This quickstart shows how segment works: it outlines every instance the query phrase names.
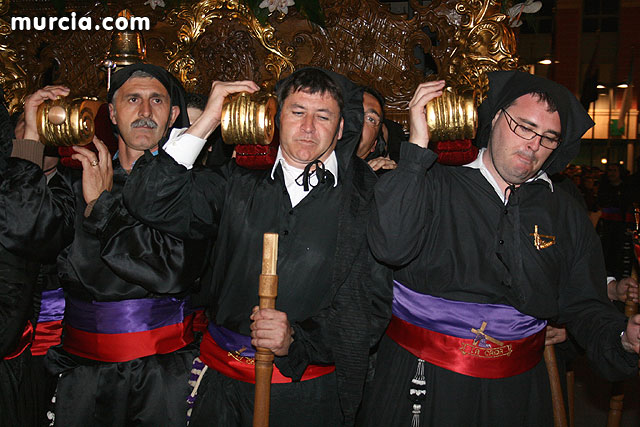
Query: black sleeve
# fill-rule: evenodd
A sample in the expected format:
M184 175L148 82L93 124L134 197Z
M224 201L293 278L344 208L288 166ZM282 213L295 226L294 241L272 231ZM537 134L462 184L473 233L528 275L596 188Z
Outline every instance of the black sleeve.
M396 169L382 176L375 187L375 210L372 221L369 223L368 234L369 243L375 257L380 261L388 265L397 266L406 265L415 258L423 247L427 233L426 224L430 214L428 181L425 176L428 170L436 161L437 155L431 151L410 143L402 143L400 160Z
M0 359L14 351L18 344L27 321L32 317L33 297L38 270L38 265L13 254L0 244Z
M162 150L155 157L147 153L137 161L123 191L124 204L132 215L142 222L162 231L187 239L201 239L215 237L225 196L227 173L231 165L218 169L208 169L196 166L189 170L177 163Z
M577 212L575 219L570 226L575 227L577 239L575 244L568 283L561 288L559 299L560 323L566 323L568 332L574 337L579 345L585 349L588 357L602 376L611 381L621 380L638 374L638 355L626 352L621 345L620 333L626 329L626 319L607 298L603 256L599 239L584 212Z
M13 253L45 262L53 262L58 253L73 240L74 226L75 201L71 175L61 176L49 185L39 166L28 161L16 158L9 158L5 169L0 172L0 243Z
M123 280L140 285L152 293L171 294L182 292L199 277L204 263L207 245L207 241L183 240L166 233L156 230L138 221L130 215L120 199L108 192L103 192L95 204L89 216L83 220L83 229L89 233L95 235L100 240L102 261Z

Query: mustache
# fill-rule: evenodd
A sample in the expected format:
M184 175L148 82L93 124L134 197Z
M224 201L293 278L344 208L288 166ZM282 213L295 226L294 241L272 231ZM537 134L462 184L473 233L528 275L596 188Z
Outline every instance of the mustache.
M140 118L131 123L131 127L134 128L147 127L152 129L156 129L158 126L156 122L149 118Z

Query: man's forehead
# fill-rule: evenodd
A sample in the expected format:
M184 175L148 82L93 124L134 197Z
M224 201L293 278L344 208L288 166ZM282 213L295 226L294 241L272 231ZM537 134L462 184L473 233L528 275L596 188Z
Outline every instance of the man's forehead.
M549 127L544 130L560 134L562 128L559 111L550 111L549 103L534 94L529 93L518 97L511 105L508 110L511 114L526 124L536 127ZM556 128L551 130L551 127Z
M363 92L363 107L365 112L370 111L368 110L378 113L379 116L382 111L382 107L376 97L371 94L367 92Z
M154 77L149 77L133 76L126 80L124 84L119 88L117 89L116 93L134 93L143 91L150 92L169 97L169 93L167 89L159 80Z
M332 109L339 110L339 106L338 102L329 91L311 93L311 91L307 89L302 88L291 93L285 98L284 103L303 105L310 108L323 109L331 108Z
M337 104L338 102L329 90L312 92L310 88L300 88L291 92L285 99L285 101L292 96L297 95L304 97L308 97L310 98L329 101L329 100L333 101Z

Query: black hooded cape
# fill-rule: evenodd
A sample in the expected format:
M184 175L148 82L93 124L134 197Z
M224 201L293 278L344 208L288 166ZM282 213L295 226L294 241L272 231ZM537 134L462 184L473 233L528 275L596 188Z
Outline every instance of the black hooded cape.
M271 170L262 171L241 169L233 163L220 170L186 169L164 153L137 163L125 190L125 202L134 216L156 228L185 238L216 239L215 246L207 271L201 280L202 289L200 299L209 309L210 319L219 325L249 336L250 310L258 301L257 289L262 249L262 234L275 231L280 235L278 261L279 291L276 308L287 313L296 335L287 357L277 358L276 365L286 375L297 381L308 364L335 364L338 390L344 424L351 425L359 404L369 363L369 350L378 340L387 323L390 313L389 303L391 296L387 270L373 261L366 244L365 231L376 177L369 167L354 155L363 124L362 89L344 77L324 70L336 82L343 95L343 135L336 147L339 170L338 185L334 188L332 178L313 188L306 198L292 209L280 166L275 171L275 179L271 178ZM198 415L211 406L203 380L191 421L197 423ZM290 408L290 417L295 417L295 411L321 422L313 407ZM201 416L205 421L218 418L214 414ZM278 387L293 396L292 388ZM336 390L322 390L335 395Z
M172 127L177 128L187 127L189 123L186 104L186 94L182 85L173 75L163 68L152 64L148 64L139 63L125 67L113 74L110 87L107 96L107 102L111 103L115 93L136 71L141 71L151 75L159 81L168 91L171 101L171 106L178 106L180 109L180 113Z
M600 242L583 208L573 196L541 179L534 179L515 188L505 204L478 168L445 166L435 163L437 154L414 144L403 143L398 168L382 176L375 189L376 214L369 225L368 234L371 249L378 260L394 267L394 279L418 293L463 302L508 305L527 315L565 325L603 375L613 380L637 374L637 356L623 351L619 337L626 324L625 317L613 307L606 294L606 276ZM469 377L426 363L424 367L427 393L422 405L421 425L550 425L552 421L547 374L543 363L520 375L498 380ZM550 173L563 168L576 152L581 135L592 123L573 95L555 83L519 72L496 72L489 74L490 89L487 98L480 108L480 125L477 144L482 147L488 143L491 121L498 110L525 93L541 89L549 94L557 104L562 126L563 141L544 167ZM381 344L374 381L365 399L364 425L408 426L412 417L412 402L408 399L409 385L416 374L417 358L385 336ZM536 226L544 241L554 241L547 247L536 249L533 234Z
M87 301L116 301L163 296L183 297L189 293L202 267L203 247L196 242L188 242L150 228L130 215L122 203L122 190L129 176L116 159L113 160L113 188L100 194L89 215L85 216L87 205L83 197L81 171L59 167L57 175L48 183L36 159L24 159L11 157L0 168L0 244L15 254L45 263L57 262L58 275L66 296ZM139 361L122 362L116 370L110 363L99 363L70 355L61 347L50 348L46 361L47 368L56 375L65 371L64 379L59 379L56 418L63 425L87 425L96 413L108 424L124 425L137 416L139 421L149 424L184 421L186 380L195 349L187 347L157 359L152 356L147 357L143 368ZM122 85L135 70L143 70L153 75L167 88L173 105L184 106L183 90L169 73L156 66L142 64L127 67L114 74L113 91ZM145 384L144 390L135 390L141 401L155 403L141 409L129 398L115 398L114 392L133 393L128 387L138 381ZM185 125L186 110L182 110L176 124ZM86 392L78 396L76 392L79 383ZM16 141L25 144L40 144L34 141Z
M549 176L562 171L579 152L579 141L586 131L595 124L575 96L565 87L547 79L519 71L501 71L488 73L489 83L489 89L487 96L478 109L478 130L475 142L479 148L486 147L489 141L491 129L491 123L495 114L521 96L536 91L546 92L557 106L562 128L562 142L547 160L542 168Z

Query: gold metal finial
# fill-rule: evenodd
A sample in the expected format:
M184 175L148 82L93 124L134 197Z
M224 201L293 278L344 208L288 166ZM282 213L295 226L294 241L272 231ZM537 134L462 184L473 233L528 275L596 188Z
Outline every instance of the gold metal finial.
M54 100L47 100L38 107L37 116L37 127L41 142L45 145L58 146L85 145L91 142L95 133L95 117L102 102L95 98L84 97L71 100L65 97Z
M443 141L451 141L465 139L474 139L477 128L476 98L474 93L470 92L466 92L459 94L450 87L444 90L442 95L427 103L425 111L427 123L429 127L429 139L434 142Z
M275 117L277 110L277 102L274 94L260 91L252 94L245 92L230 95L226 98L222 108L221 131L223 140L227 144L254 144L267 145L272 141L275 131Z

